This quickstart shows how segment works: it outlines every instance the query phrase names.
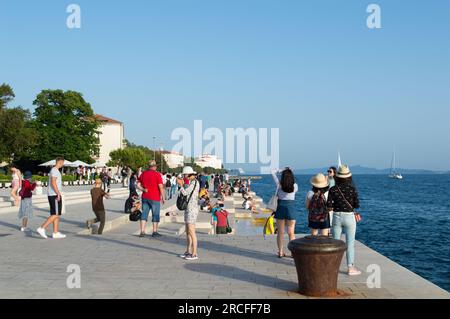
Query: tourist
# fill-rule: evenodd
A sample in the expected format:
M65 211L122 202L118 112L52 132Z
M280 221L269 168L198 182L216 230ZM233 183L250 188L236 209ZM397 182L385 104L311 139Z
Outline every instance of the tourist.
M14 202L14 206L19 206L20 198L18 194L19 189L22 183L22 174L20 170L16 167L12 165L11 170L12 174L11 193L10 193L13 198Z
M217 222L216 233L218 235L224 234L228 234L227 230L229 225L228 224L228 214L229 214L225 209L224 211L223 206L222 206L217 209L215 213L215 214L217 218Z
M337 168L333 166L329 168L327 172L328 175L327 176L329 182L329 186L330 188L335 186L335 180L334 178L336 175Z
M188 260L198 260L197 242L196 229L196 223L199 211L198 198L199 191L200 185L196 178L197 173L189 166L183 167L183 176L191 181L187 186L184 183L183 179L178 179L177 182L180 187L180 191L184 196L188 196L188 204L184 216L186 231L187 243L187 247L186 251L183 255L179 256Z
M27 231L28 222L33 216L32 197L32 193L36 187L36 182L31 183L32 173L28 171L24 173L24 178L21 185L21 189L19 193L20 197L21 197L19 213L19 217L22 221L22 225L21 230L23 232Z
M123 188L128 187L127 182L130 182L127 179L128 174L127 169L127 168L128 167L124 166L121 171L122 185Z
M137 177L138 179L141 175L143 171L142 168L143 167L139 167L137 171Z
M172 183L171 178L173 177L169 174L167 174L165 178L165 185L166 199L169 200L172 198Z
M220 180L218 175L216 174L213 181L214 189L214 193L218 193L219 191Z
M329 182L324 174L318 174L312 178L311 178L310 182L312 186L312 190L307 193L305 205L309 212L308 219L309 223L309 227L313 236L318 236L320 230L322 236L329 236L330 225L329 212L327 208L327 202L329 187Z
M81 165L79 165L76 171L76 179L80 182L81 182L83 174L83 169Z
M107 192L110 193L111 189L111 182L113 178L113 175L112 170L110 167L107 172L107 190L108 188Z
M177 184L177 178L174 173L171 177L171 196L170 200L171 199L176 196L177 192L178 185Z
M131 193L129 197L126 201L125 204L125 208L124 212L127 214L131 214L139 212L141 212L141 203L139 199L139 194L138 196L137 192L133 192L135 193Z
M295 210L295 197L298 190L298 186L295 182L294 174L291 169L285 168L281 173L281 180L278 179L277 175L277 171L272 170L272 176L277 188L278 205L275 215L278 231L277 237L278 253L278 257L282 258L287 256L284 252L285 248L284 238L285 234L285 228L287 228L289 238L289 242L295 239L295 225L297 218L297 214Z
M335 179L336 185L329 190L327 204L330 211L333 211L333 221L332 230L334 239L340 240L343 230L345 233L347 249L346 255L348 268L348 275L355 276L362 274L355 266L355 242L356 228L357 226L355 212L354 210L360 208L358 193L352 182L352 174L347 165L341 165L336 174Z
M211 213L211 220L210 222L213 227L212 231L213 231L214 234L217 234L217 218L216 211L224 207L224 204L222 200L218 200L216 205L212 208Z
M108 187L108 176L106 168L103 168L100 174L100 178L102 181L102 186L104 191L107 191Z
M111 196L102 189L102 181L98 178L95 182L95 186L91 190L92 208L96 218L87 221L87 229L91 229L92 225L96 223L100 222L100 225L97 234L102 236L106 220L106 215L103 200L105 196L108 200Z
M37 229L38 234L43 238L47 239L46 230L49 225L53 223L53 232L52 239L61 239L66 238L66 235L61 234L59 231L60 215L61 217L62 211L63 201L61 192L62 190L62 176L60 170L64 165L64 159L61 157L56 158L55 166L51 170L49 174L49 183L47 192L50 209L50 215L41 227Z
M130 195L136 193L137 191L137 178L135 173L132 173L132 174L129 179L129 191Z
M156 161L152 160L149 165L149 169L142 173L138 181L138 189L142 191L142 213L140 223L140 237L145 237L146 226L148 221L149 214L151 209L152 215L153 231L152 236L153 238L162 236L158 232L158 228L160 220L160 214L161 204L164 204L165 200L164 195L165 194L163 181L161 174L157 170L157 166Z

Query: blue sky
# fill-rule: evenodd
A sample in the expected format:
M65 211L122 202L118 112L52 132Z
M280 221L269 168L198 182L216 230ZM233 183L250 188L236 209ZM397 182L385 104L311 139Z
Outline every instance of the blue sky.
M2 40L0 55L0 81L12 85L17 97L13 104L31 108L36 94L42 89L70 89L80 91L96 112L125 122L127 139L136 143L152 146L152 137L156 135L170 145L170 134L175 127L193 128L194 119L203 119L205 127L280 127L280 150L281 164L299 168L320 167L335 163L337 150L341 150L345 162L381 168L389 166L393 148L395 144L400 166L405 168L450 169L450 4L447 0L334 1L242 0L92 1L44 1L0 0L0 33ZM66 26L66 7L71 3L80 4L82 11L82 29L70 31ZM380 4L382 11L382 30L369 30L366 25L366 7L371 3Z

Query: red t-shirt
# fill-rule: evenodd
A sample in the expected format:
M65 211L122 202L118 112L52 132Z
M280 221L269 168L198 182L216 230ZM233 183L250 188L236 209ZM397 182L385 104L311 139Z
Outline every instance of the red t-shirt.
M147 189L147 192L142 194L142 198L154 201L159 201L161 200L161 196L159 188L159 185L164 183L163 182L162 177L160 173L152 170L148 170L144 172L143 172L139 178L140 183L143 188Z
M217 226L220 227L227 227L228 223L227 221L228 213L226 210L221 210L220 212L216 212L217 220Z

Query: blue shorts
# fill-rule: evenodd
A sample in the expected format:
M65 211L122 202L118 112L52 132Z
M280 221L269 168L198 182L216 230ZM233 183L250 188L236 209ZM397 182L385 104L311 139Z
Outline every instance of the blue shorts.
M148 220L150 209L152 212L152 222L155 223L159 223L160 221L160 208L161 206L160 201L154 201L146 199L142 199L142 209L141 220L149 221Z
M295 208L295 201L291 200L278 200L278 203L277 210L274 217L278 220L287 220L291 221L293 220L297 220L297 214Z

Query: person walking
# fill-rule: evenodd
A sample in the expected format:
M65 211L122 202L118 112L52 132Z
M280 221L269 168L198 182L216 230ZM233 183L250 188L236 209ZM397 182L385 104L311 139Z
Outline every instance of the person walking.
M13 198L14 202L14 206L19 206L20 198L21 197L17 194L22 184L22 173L17 167L13 166L11 167L12 177L11 188L11 193L10 193Z
M38 234L45 239L47 239L46 230L49 225L53 223L53 232L52 239L61 239L66 238L66 235L60 233L59 230L60 217L62 213L62 209L63 201L61 192L62 190L62 176L60 170L64 165L64 158L58 157L56 160L55 166L52 168L49 174L49 183L47 192L50 209L50 215L47 219L42 226L37 229Z
M111 182L113 178L113 175L112 170L110 167L107 172L107 192L110 193L111 189Z
M361 275L361 272L355 266L355 239L357 223L357 217L354 210L360 208L358 193L352 182L352 174L347 165L341 165L335 177L336 185L330 189L327 202L328 209L333 212L333 221L332 230L334 239L340 240L343 231L345 233L347 249L346 256L348 268L348 275L353 276Z
M125 188L129 185L126 184L130 181L127 180L128 172L127 173L127 168L125 165L121 170L122 186L124 188Z
M183 179L177 179L177 182L180 187L180 193L185 196L187 196L189 201L184 216L186 231L187 245L186 252L182 255L180 257L190 261L199 259L198 254L197 240L196 231L196 223L199 211L198 196L200 188L200 184L196 178L197 174L190 165L183 168L182 175L191 182L186 186Z
M320 230L322 236L329 236L330 225L330 221L328 208L327 203L329 187L329 182L324 174L316 174L310 181L312 188L307 194L306 199L305 205L309 213L308 218L309 224L308 226L311 230L311 234L314 236L318 236Z
M22 220L21 232L24 232L28 230L27 228L28 222L33 216L32 197L32 193L36 187L36 183L31 181L32 176L31 172L27 171L24 175L24 180L22 181L21 190L19 194L21 198L20 205L19 214L18 218Z
M214 187L214 193L217 194L219 190L220 180L218 175L216 174L214 177L213 183Z
M277 175L277 171L273 170L272 172L272 176L277 188L278 205L275 213L275 217L278 228L277 238L278 252L278 257L282 258L287 256L284 252L285 248L284 238L285 234L285 228L287 228L289 239L289 241L295 240L295 225L297 218L297 214L295 211L295 197L298 190L298 185L296 184L294 174L290 168L285 168L281 173L281 180L278 179Z
M138 180L138 189L142 191L142 211L140 223L140 237L145 237L146 233L145 232L150 210L152 211L152 216L153 230L152 237L158 237L162 236L158 232L158 228L160 220L160 210L165 201L165 196L164 186L161 174L157 170L157 166L156 161L152 160L149 165L149 169L141 174Z
M171 197L170 199L172 199L175 195L176 197L178 185L177 184L177 178L174 173L174 175L171 176Z
M172 183L171 178L173 177L169 174L167 174L166 177L165 185L166 199L169 200L172 198Z
M104 191L107 191L108 187L108 176L106 168L103 168L100 174L100 178L102 181L102 186Z
M92 225L96 223L100 222L100 225L98 229L98 235L102 235L106 221L106 216L103 199L105 196L108 200L111 196L102 189L102 181L98 178L95 182L95 186L91 189L92 209L96 217L96 218L87 221L86 223L88 229L91 229Z

